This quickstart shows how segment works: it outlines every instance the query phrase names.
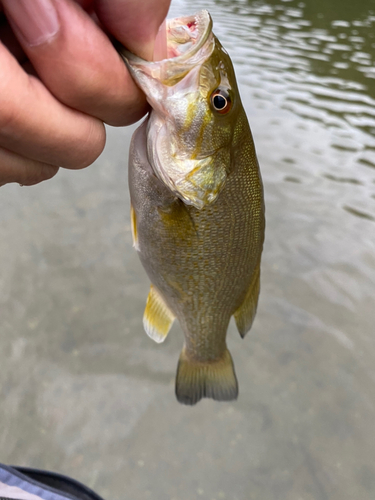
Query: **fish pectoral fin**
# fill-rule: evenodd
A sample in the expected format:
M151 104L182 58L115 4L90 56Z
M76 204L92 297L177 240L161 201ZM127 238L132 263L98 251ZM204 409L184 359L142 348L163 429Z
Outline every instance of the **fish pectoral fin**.
M153 339L155 342L160 343L164 341L167 336L175 318L175 316L167 306L164 300L152 284L151 285L143 318L143 322L144 328L149 337Z
M203 362L189 358L184 347L181 353L177 370L175 391L177 399L180 403L188 405L195 405L202 397L211 398L218 401L228 401L236 399L238 395L238 385L230 352L226 349L222 357L216 360Z
M133 246L138 252L139 250L138 236L137 229L137 224L135 211L132 205L131 206L130 210L131 220L131 229L133 241Z
M251 284L247 292L244 300L240 307L235 311L234 316L237 328L242 338L244 337L251 327L256 313L260 288L260 261L255 270Z

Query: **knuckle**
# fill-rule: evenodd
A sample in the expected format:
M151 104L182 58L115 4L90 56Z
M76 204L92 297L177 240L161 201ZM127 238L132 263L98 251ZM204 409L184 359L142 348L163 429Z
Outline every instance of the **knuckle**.
M42 165L40 176L41 181L48 180L54 177L57 173L59 169L59 167L51 165Z
M58 167L52 165L39 162L22 157L9 151L4 150L0 148L0 186L10 183L18 183L24 186L30 186L51 178L56 174L59 169Z
M31 186L39 183L43 181L48 180L55 176L59 169L59 168L52 165L44 164L40 163L32 166L34 168L26 168L24 175L21 179L16 181L26 186Z
M76 152L67 165L62 165L66 168L73 169L80 169L85 168L93 163L100 155L105 147L106 137L105 129L103 123L98 120L95 120L90 123L85 133L83 134L75 148Z
M8 53L4 47L0 45L0 65L1 69L0 88L0 132L3 134L8 134L13 132L21 118L21 111L18 98L24 84L23 74L20 79L18 72L18 65L15 69L14 61L10 58Z
M18 111L15 106L11 105L12 100L2 99L0 102L0 130L1 134L6 136L12 133L13 130L17 128L18 117L19 115Z

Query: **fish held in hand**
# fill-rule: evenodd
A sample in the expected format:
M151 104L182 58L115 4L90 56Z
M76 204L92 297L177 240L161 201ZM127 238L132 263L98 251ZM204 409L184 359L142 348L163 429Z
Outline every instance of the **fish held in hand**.
M234 400L238 394L238 385L231 356L226 345L227 328L232 314L242 338L251 327L256 311L259 293L260 263L264 237L264 212L263 189L253 141L246 115L241 102L232 64L228 54L212 32L212 19L206 10L195 15L167 21L167 58L156 62L144 61L121 48L122 54L134 79L145 93L152 110L132 138L129 161L129 182L131 201L131 215L134 245L152 284L147 301L143 322L147 334L158 343L164 341L175 318L179 320L185 340L178 364L176 380L176 396L181 403L193 405L204 397L220 400Z

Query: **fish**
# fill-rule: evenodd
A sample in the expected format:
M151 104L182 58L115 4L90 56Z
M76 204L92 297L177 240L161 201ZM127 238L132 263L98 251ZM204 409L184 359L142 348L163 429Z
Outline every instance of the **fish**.
M232 315L242 338L250 330L256 312L260 287L260 267L265 227L265 211L262 181L254 144L246 114L242 104L231 59L212 31L212 19L208 11L203 10L194 15L180 17L166 21L167 57L160 61L145 61L121 47L120 52L134 80L143 91L151 107L151 111L132 137L129 153L128 171L131 207L131 222L134 247L151 282L143 319L144 331L157 343L164 342L176 317L183 331L184 341L177 368L175 391L179 403L193 405L203 398L211 398L218 401L229 401L238 398L238 383L231 355L226 344L227 329Z

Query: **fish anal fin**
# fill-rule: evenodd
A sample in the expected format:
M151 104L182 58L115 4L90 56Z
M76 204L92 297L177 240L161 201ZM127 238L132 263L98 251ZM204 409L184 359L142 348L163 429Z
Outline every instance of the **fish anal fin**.
M160 343L164 341L173 323L175 316L170 310L161 296L152 284L147 300L146 307L144 312L143 321L144 328L149 337L152 338L155 342Z
M226 349L223 355L220 359L208 362L195 361L188 356L184 347L181 353L177 369L176 384L176 396L178 401L183 404L190 405L194 405L202 398L211 398L218 401L228 401L236 399L238 395L238 385L230 352Z
M133 242L133 246L138 252L139 250L139 246L137 228L137 224L135 211L132 205L131 206L130 210L131 220L131 229Z
M250 329L254 320L257 308L258 300L260 289L260 262L254 272L253 278L244 300L240 307L235 311L234 316L237 327L242 339Z

